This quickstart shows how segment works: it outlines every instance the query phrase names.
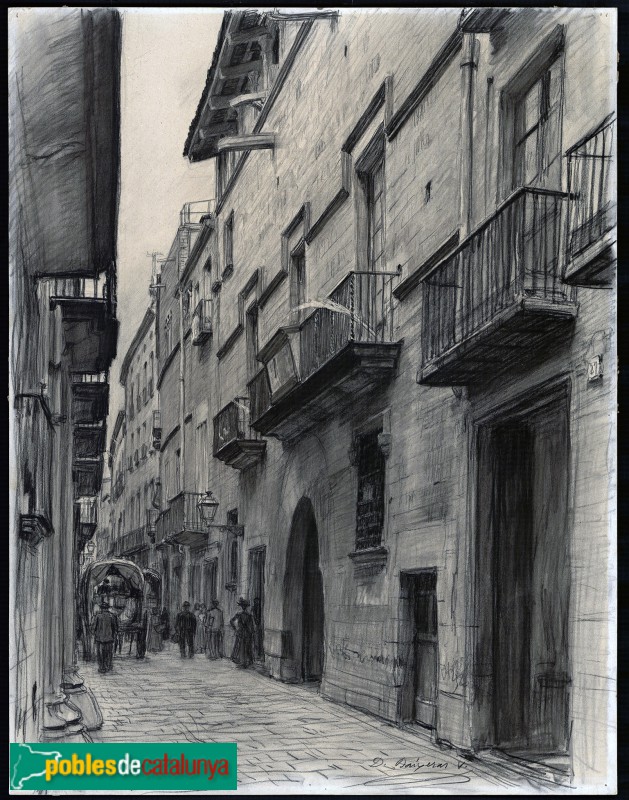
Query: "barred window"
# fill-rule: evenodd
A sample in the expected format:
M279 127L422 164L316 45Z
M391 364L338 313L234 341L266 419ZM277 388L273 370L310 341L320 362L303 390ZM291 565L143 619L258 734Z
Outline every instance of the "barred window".
M356 523L356 551L381 546L384 517L385 460L378 442L378 430L358 437L358 489Z

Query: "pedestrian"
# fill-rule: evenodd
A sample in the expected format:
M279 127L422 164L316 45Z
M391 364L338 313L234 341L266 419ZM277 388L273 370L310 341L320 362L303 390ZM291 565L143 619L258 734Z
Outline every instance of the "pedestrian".
M195 653L201 653L205 652L205 627L207 611L207 606L203 603L199 603L195 613L197 620L197 624L195 636Z
M249 606L249 602L241 597L237 603L240 607L241 611L235 614L230 621L230 625L235 632L236 636L231 658L234 663L243 668L247 668L253 661L253 651L254 623L253 618L247 610Z
M97 653L98 667L99 673L105 673L113 670L113 651L114 643L118 634L118 618L110 612L107 602L103 600L99 612L96 616L94 621L93 630Z
M222 610L219 607L219 602L216 598L211 601L211 608L208 612L206 618L206 625L207 639L206 654L208 659L215 660L223 657L223 638L224 618Z
M256 661L263 661L263 636L262 611L260 598L255 598L252 607L252 615L254 623L254 638L253 653Z
M149 624L147 640L147 650L152 653L160 652L163 648L162 631L162 627L160 619L160 612L158 607L154 607L149 614Z
M145 657L149 630L149 614L148 609L144 609L142 613L140 622L136 630L136 659L142 659Z
M162 634L162 640L166 641L170 639L170 620L168 610L164 606L161 613L160 621L162 626L161 636Z
M181 658L186 658L186 647L190 658L194 657L194 641L197 624L197 619L194 614L190 611L190 603L187 601L182 604L182 611L177 614L175 625L175 631L180 648Z

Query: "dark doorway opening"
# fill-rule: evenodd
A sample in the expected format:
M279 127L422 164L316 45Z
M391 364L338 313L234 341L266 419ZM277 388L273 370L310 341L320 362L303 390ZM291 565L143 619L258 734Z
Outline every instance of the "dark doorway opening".
M405 669L400 702L400 717L403 722L414 722L431 729L436 727L438 700L438 630L437 607L437 571L435 568L401 573L402 622L401 641Z
M317 682L321 680L324 668L324 600L322 575L319 562L318 532L312 504L308 498L302 498L294 513L287 555L287 561L284 585L284 617L289 645L283 672L287 679L302 682Z
M266 548L262 546L253 548L249 552L248 595L252 604L251 613L254 619L254 658L257 663L264 663L264 611L265 589L265 564Z
M213 559L203 561L203 577L204 599L203 601L208 609L212 608L211 604L214 599L219 599L217 593L217 582L218 558L211 558Z
M568 399L562 397L543 406L479 428L478 557L477 565L480 584L477 613L480 624L480 661L491 666L492 685L487 700L485 741L504 751L529 757L568 753L569 720L568 616L570 582L567 525L569 458Z

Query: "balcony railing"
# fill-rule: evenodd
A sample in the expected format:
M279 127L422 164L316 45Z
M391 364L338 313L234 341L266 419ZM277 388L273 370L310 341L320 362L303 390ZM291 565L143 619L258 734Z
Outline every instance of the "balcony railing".
M393 283L400 272L370 272L356 271L350 273L325 300L312 303L319 307L298 326L280 329L260 352L259 357L266 365L266 374L259 373L249 384L252 425L260 432L282 439L292 438L337 412L341 404L375 388L394 374L401 344L393 342Z
M110 284L107 274L104 273L96 278L57 278L51 279L51 297L58 299L88 299L105 300L110 298Z
M74 424L92 424L104 420L108 413L109 393L108 372L99 373L72 373L72 420Z
M392 291L394 276L388 273L366 272L351 272L335 291L331 293L325 307L319 308L300 325L300 380L304 380L315 372L326 362L351 341L372 343L393 342Z
M116 541L115 550L121 555L143 549L147 546L148 542L146 527L143 525L138 528L124 534Z
M613 166L616 123L613 119L604 124L594 133L568 151L568 231L566 280L582 283L607 283L610 276L601 273L611 265L613 258L611 248L615 242L616 208Z
M76 502L79 509L79 519L81 524L97 524L97 502L96 498L88 497L86 498L79 498Z
M161 418L161 414L159 410L153 410L152 437L152 443L155 450L160 450L161 446L162 429Z
M88 384L92 385L95 384L99 385L108 383L108 372L92 373L84 373L76 372L72 374L72 384Z
M208 200L189 202L185 203L180 212L180 225L200 223L205 216L215 213L216 204L213 198Z
M181 540L181 543L189 543L200 535L207 533L207 527L198 506L198 502L204 495L197 493L181 492L170 501L170 507L161 514L157 521L157 532L159 541L174 537ZM191 538L185 534L192 534Z
M250 404L250 420L254 421L261 417L269 408L271 404L271 393L267 370L264 366L248 384Z
M266 444L258 432L251 428L249 414L249 397L237 397L220 411L214 419L214 432L213 455L228 465L238 469L243 469L257 462L262 456L266 448Z
M211 305L211 300L203 299L197 305L194 311L192 319L192 345L201 345L211 336L212 332Z
M564 284L561 272L561 247L562 205L565 197L562 193L525 187L516 192L487 220L464 240L454 252L432 270L423 283L422 382L450 385L464 384L521 360L541 336L557 334L555 325L572 319L575 313L572 289ZM460 349L461 345L479 345L475 354Z

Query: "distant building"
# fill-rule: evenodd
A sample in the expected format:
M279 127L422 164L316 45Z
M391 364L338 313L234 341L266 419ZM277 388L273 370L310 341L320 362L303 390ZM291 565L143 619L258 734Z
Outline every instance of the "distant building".
M116 238L119 156L119 83L121 20L116 10L58 8L45 10L13 9L10 25L10 269L12 324L11 377L15 414L13 418L13 466L16 488L12 497L12 596L15 606L11 661L13 741L83 740L83 732L100 723L96 702L77 671L75 595L80 556L96 529L96 499L101 490L109 393L108 369L116 353L118 326L116 315Z
M124 423L121 428L123 441L112 442L112 451L116 452L114 459L117 484L115 499L112 504L112 514L117 523L113 549L115 555L130 559L146 570L151 566L150 561L151 544L154 540L155 522L159 507L159 441L155 439L154 431L159 415L159 407L156 386L156 346L155 311L152 307L147 310L122 363L119 379L125 390L125 402Z

